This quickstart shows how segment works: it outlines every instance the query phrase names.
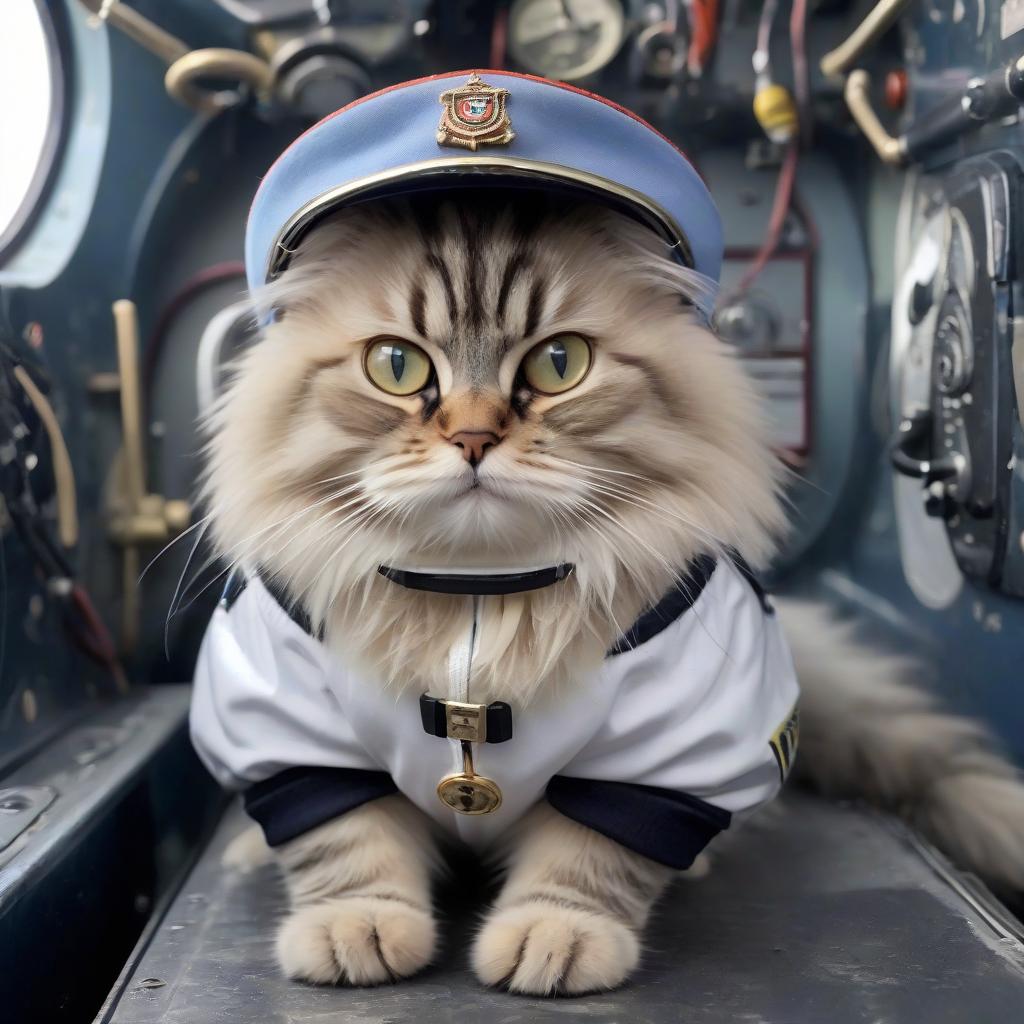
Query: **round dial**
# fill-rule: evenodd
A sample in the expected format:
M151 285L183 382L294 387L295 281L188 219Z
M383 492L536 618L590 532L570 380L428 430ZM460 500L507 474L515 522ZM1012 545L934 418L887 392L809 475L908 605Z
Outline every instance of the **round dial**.
M624 10L619 0L517 0L511 7L509 22L509 42L511 53L520 64L529 70L548 77L566 80L578 79L597 72L612 60L621 46L626 32Z

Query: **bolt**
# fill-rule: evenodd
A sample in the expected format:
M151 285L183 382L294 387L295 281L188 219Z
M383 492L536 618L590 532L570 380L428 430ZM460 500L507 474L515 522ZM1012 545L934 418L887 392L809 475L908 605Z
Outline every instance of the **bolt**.
M10 814L14 814L22 812L30 808L33 803L24 794L13 792L6 796L0 796L0 813Z

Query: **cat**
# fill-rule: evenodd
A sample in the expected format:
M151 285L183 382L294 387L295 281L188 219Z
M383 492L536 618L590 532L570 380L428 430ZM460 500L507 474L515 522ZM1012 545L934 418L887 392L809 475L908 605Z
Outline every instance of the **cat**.
M581 688L626 628L671 588L681 568L705 554L766 565L786 529L780 464L770 449L763 409L738 360L706 323L712 290L702 277L678 263L654 231L607 207L491 191L369 203L334 214L304 238L286 271L257 297L268 323L262 340L245 354L212 416L204 490L215 548L232 565L259 566L303 613L326 644L387 692L448 693L447 653L466 629L460 605L445 596L402 589L377 573L380 564L511 566L574 563L576 571L559 586L513 596L483 598L473 671L473 700L525 706ZM562 815L542 800L501 841L505 880L472 945L472 965L482 983L530 994L575 994L613 988L626 980L639 963L644 925L673 871ZM278 961L289 976L318 983L376 984L411 975L432 961L439 942L430 889L442 862L438 838L427 817L399 793L373 800L276 848L292 903L277 939ZM1024 792L981 731L934 710L917 691L878 684L858 707L855 678L833 694L821 656L807 667L816 712L824 699L882 721L887 694L904 695L902 707L958 745L956 755L910 729L904 738L930 751L910 779L891 760L891 736L840 726L833 746L810 739L827 770L814 777L832 793L855 787L862 755L878 759L872 795L907 809L907 793L919 794L920 819L934 833L960 835L959 822L936 813L930 782L959 756L992 798L1017 808L997 856L974 840L956 851L1014 882L1024 882L1016 855L1024 848ZM579 386L552 396L524 384L522 361L541 338L586 338L590 363ZM399 397L373 386L374 339L404 339L402 375L421 388ZM234 864L252 864L266 855L266 846L245 835L226 855ZM452 442L469 428L457 458ZM474 467L468 488L464 456Z

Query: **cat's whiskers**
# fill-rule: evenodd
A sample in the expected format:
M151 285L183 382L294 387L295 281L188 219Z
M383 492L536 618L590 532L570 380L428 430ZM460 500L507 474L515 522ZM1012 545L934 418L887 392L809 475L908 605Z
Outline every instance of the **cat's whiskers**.
M318 517L315 521L308 523L297 532L288 537L285 543L271 552L263 554L261 561L268 570L271 563L277 562L284 553L303 535L339 513L344 512L353 506L360 506L343 518L340 522L329 524L328 533L336 531L359 516L365 509L365 504L369 499L361 493L359 496L330 509ZM323 542L325 533L317 532L307 539L298 550L289 553L289 559L294 562L300 561L298 557L313 547Z
M632 533L633 538L658 559L670 574L673 588L679 591L689 598L692 594L686 576L682 575L677 567L673 567L648 545ZM632 558L621 562L622 567L642 592L648 589L648 581L640 578L638 574L632 571L633 567ZM707 629L698 613L694 611L695 616L714 643L722 649L719 640ZM663 595L647 593L648 599L654 601ZM617 625L616 627L620 636L625 635ZM627 529L619 522L620 529ZM600 506L594 506L600 512Z
M165 659L170 660L169 647L169 637L171 617L191 561L206 532L205 523L209 522L210 517L208 516L200 522L204 523L203 529L199 531L187 557L176 584L164 623L163 636Z
M615 516L598 504L587 499L576 498L576 503L593 510L604 517L617 529L629 537L645 551L673 577L677 574L678 569L670 564L660 553L623 523L620 517Z
M595 491L654 515L663 522L677 521L707 538L719 549L726 547L723 540L706 528L675 510L662 506L643 496L624 490L588 481L588 486Z
M651 499L635 491L616 481L597 481L587 478L587 486L611 496L615 496L632 503L640 502L649 510L660 516L670 516L690 528L699 532L720 548L727 546L723 540L705 527L676 510L658 504ZM548 456L554 461L578 468L590 473L609 473L631 477L654 486L656 482L642 475L581 464L556 456Z
M214 517L215 512L210 512L184 530L172 539L153 557L142 571L135 583L140 584L154 564L175 545L184 540L187 536L207 523Z
M376 525L373 520L385 519L396 510L390 506L386 504L375 507L371 506L360 511L364 518L355 522L349 530L349 534L342 544L332 547L323 564L310 582L303 586L296 599L308 595L315 590L317 584L323 575L335 562L339 561L342 553L355 538L360 530L364 530L372 525ZM332 525L327 536L339 531L346 523ZM336 592L332 598L337 596Z
M165 622L165 634L170 620L189 608L211 586L226 575L230 574L245 557L245 551L227 562L223 569L214 576L197 592L189 597L188 604L183 604L193 585L207 569L232 551L249 546L252 541L268 531L275 530L271 537L276 537L298 519L325 502L342 496L352 489L346 488L301 508L285 517L258 530L227 548L223 552L212 555L195 573L192 578L180 593L180 601L177 605L173 599ZM186 572L191 558L191 554L182 576ZM177 589L174 598L178 597Z

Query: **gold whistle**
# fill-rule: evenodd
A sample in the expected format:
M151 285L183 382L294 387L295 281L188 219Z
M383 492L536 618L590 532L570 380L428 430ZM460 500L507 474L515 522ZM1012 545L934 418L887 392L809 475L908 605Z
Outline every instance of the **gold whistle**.
M463 771L445 776L437 785L438 797L445 806L458 813L474 816L491 813L501 807L502 793L497 783L490 779L476 774L474 770L472 743L486 741L486 706L450 701L445 701L445 711L448 737L460 740L463 760Z

